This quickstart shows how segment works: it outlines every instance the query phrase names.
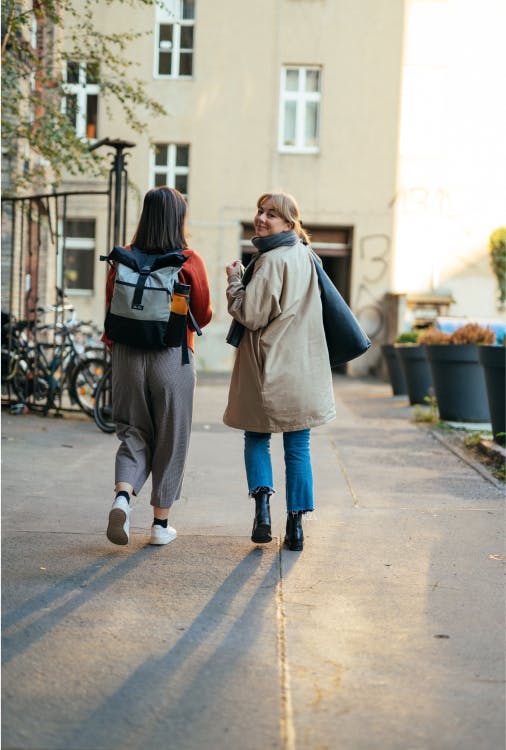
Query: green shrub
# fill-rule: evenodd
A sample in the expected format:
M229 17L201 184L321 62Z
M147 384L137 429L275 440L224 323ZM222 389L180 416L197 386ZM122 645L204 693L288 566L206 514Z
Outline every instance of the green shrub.
M506 302L506 227L500 227L491 233L489 240L489 244L491 259L491 264L497 279L499 288L499 298L502 305Z
M396 337L395 342L401 344L414 344L418 343L418 339L421 332L418 330L414 330L401 333Z

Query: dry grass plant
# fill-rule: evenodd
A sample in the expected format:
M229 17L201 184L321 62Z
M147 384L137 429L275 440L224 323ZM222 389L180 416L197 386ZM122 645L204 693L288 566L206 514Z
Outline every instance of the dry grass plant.
M447 345L454 344L458 345L465 344L486 345L495 344L496 340L496 334L488 327L484 327L474 323L469 323L457 329L451 334L447 333L435 328L428 329L421 334L418 340L418 344L437 345Z

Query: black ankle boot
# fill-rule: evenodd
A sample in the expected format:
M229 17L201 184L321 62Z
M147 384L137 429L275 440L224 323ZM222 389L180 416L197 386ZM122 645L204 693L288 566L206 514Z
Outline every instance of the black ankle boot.
M286 533L284 541L285 546L290 550L295 551L303 551L303 542L304 538L302 526L302 512L296 513L288 513L286 527Z
M252 541L258 543L266 543L272 541L271 530L271 522L269 500L270 494L263 491L254 494L255 504L255 515L251 538Z

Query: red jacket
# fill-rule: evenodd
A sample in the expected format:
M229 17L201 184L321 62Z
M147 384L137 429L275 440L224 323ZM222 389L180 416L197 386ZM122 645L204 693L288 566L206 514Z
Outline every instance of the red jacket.
M194 250L187 248L182 252L187 258L179 273L179 282L191 285L190 308L197 323L201 329L208 324L212 317L212 310L210 302L210 291L206 268L202 257ZM116 266L109 268L106 284L106 309L108 310L111 302L116 272ZM187 334L188 347L194 351L194 342L195 334L193 328L189 322ZM111 350L113 343L103 333L102 340Z

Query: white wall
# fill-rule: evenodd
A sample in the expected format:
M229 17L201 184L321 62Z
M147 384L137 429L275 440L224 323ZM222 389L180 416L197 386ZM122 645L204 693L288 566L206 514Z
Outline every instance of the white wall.
M456 301L450 312L455 315L494 317L498 315L497 284L490 267L488 240L491 231L506 223L506 118L504 32L506 25L506 4L501 0L484 0L478 4L473 0L407 0L398 191L396 199L397 219L395 246L394 292L449 291Z

